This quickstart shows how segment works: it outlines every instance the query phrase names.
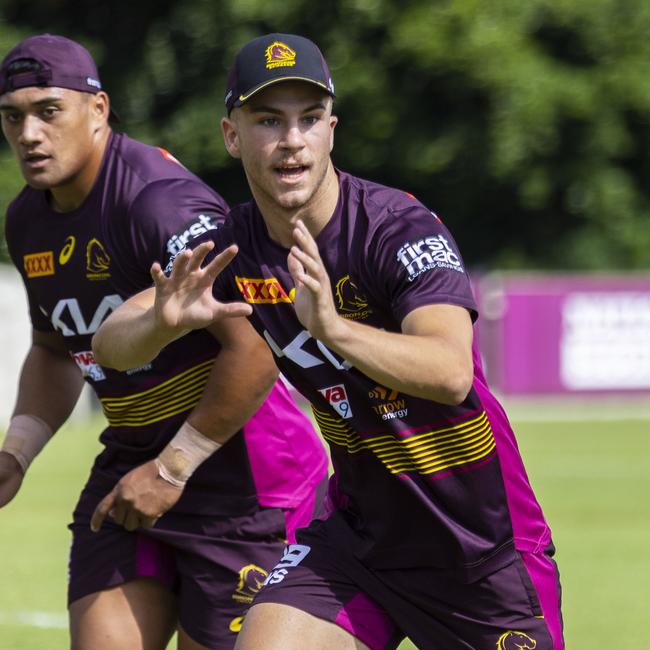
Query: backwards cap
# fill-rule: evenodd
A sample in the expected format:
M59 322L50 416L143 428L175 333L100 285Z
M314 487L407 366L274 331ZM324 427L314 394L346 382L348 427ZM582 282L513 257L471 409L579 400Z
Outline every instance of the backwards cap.
M22 88L32 86L65 88L95 94L101 91L102 87L94 60L86 48L74 41L59 35L43 34L30 37L17 44L5 57L0 66L0 95ZM111 110L111 119L118 121L115 113Z
M229 73L225 101L228 114L234 108L242 105L258 92L278 82L296 80L308 82L319 86L334 98L334 85L326 62L318 47L308 39L297 35L273 33L255 39L244 45L237 55Z

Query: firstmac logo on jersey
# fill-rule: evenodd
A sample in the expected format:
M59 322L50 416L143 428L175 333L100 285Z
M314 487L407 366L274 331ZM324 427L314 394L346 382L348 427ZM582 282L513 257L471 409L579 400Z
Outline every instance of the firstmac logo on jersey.
M349 419L353 417L353 415L344 384L337 385L318 390L340 416L345 419Z
M175 256L184 249L189 241L211 230L216 230L219 226L213 222L214 215L201 213L192 221L184 225L182 229L173 234L166 242L166 250L171 257L172 255L172 261Z
M439 234L403 244L397 252L396 257L408 271L408 280L412 281L425 272L437 268L445 268L463 273L464 271L459 255L451 246L448 239Z

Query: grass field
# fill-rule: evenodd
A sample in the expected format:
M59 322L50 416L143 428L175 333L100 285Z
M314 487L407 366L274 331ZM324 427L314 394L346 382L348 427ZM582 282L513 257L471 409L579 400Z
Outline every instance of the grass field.
M517 413L516 430L530 478L553 529L563 583L565 630L568 650L636 650L650 647L650 628L644 621L650 599L648 584L650 576L650 419L585 421L576 420L536 422L526 421L526 411ZM19 496L0 513L0 650L63 650L69 646L64 603L69 534L65 526L98 444L99 420L65 427L35 462ZM414 647L406 642L401 650Z

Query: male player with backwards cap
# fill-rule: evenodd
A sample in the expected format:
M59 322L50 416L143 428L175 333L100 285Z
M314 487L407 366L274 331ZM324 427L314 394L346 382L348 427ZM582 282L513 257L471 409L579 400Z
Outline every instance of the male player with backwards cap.
M80 44L59 36L39 35L19 43L6 56L0 67L0 111L3 131L16 156L27 185L7 210L6 234L10 253L27 289L34 338L21 375L17 403L0 454L0 507L13 498L31 461L70 414L85 379L96 392L109 423L100 438L105 448L95 461L73 516L69 595L72 648L99 650L164 649L178 624L180 649L232 647L249 603L298 525L308 523L321 502L316 490L326 477L326 458L319 440L280 383L268 349L234 305L225 321L178 338L156 360L115 371L98 364L89 341L102 320L127 297L151 284L151 261L175 255L191 237L215 230L227 210L226 202L166 152L113 132L108 124L110 109L92 58Z
M529 484L508 419L486 385L471 331L477 312L463 262L453 238L437 217L409 194L351 176L333 167L330 156L337 117L332 115L333 86L322 54L310 40L288 34L270 34L247 43L237 56L230 75L222 128L228 152L241 159L255 200L234 209L227 223L191 242L194 252L182 251L166 276L156 264L152 269L156 287L133 298L111 315L94 338L99 355L111 338L129 330L142 349L141 363L176 332L221 318L225 300L244 299L254 326L264 336L281 370L310 401L331 453L334 470L330 483L331 514L301 530L256 597L237 642L239 650L395 648L406 634L421 649L441 650L526 648L540 650L563 649L558 583L550 531ZM273 284L283 299L271 304L254 301L246 289L248 277ZM221 254L201 268L202 261L212 247ZM130 351L119 345L112 351L119 359Z

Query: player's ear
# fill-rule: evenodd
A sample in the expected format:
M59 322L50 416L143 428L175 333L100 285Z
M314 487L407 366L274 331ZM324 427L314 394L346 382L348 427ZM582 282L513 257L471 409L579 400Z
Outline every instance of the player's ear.
M329 121L330 127L330 152L332 152L334 144L334 131L336 126L338 122L338 118L334 115L330 115Z
M110 109L110 101L107 94L102 91L95 94L91 94L89 98L91 113L94 119L98 120L101 124L108 121Z
M224 117L221 121L221 127L226 148L230 155L234 158L240 158L239 144L236 119L229 117Z

